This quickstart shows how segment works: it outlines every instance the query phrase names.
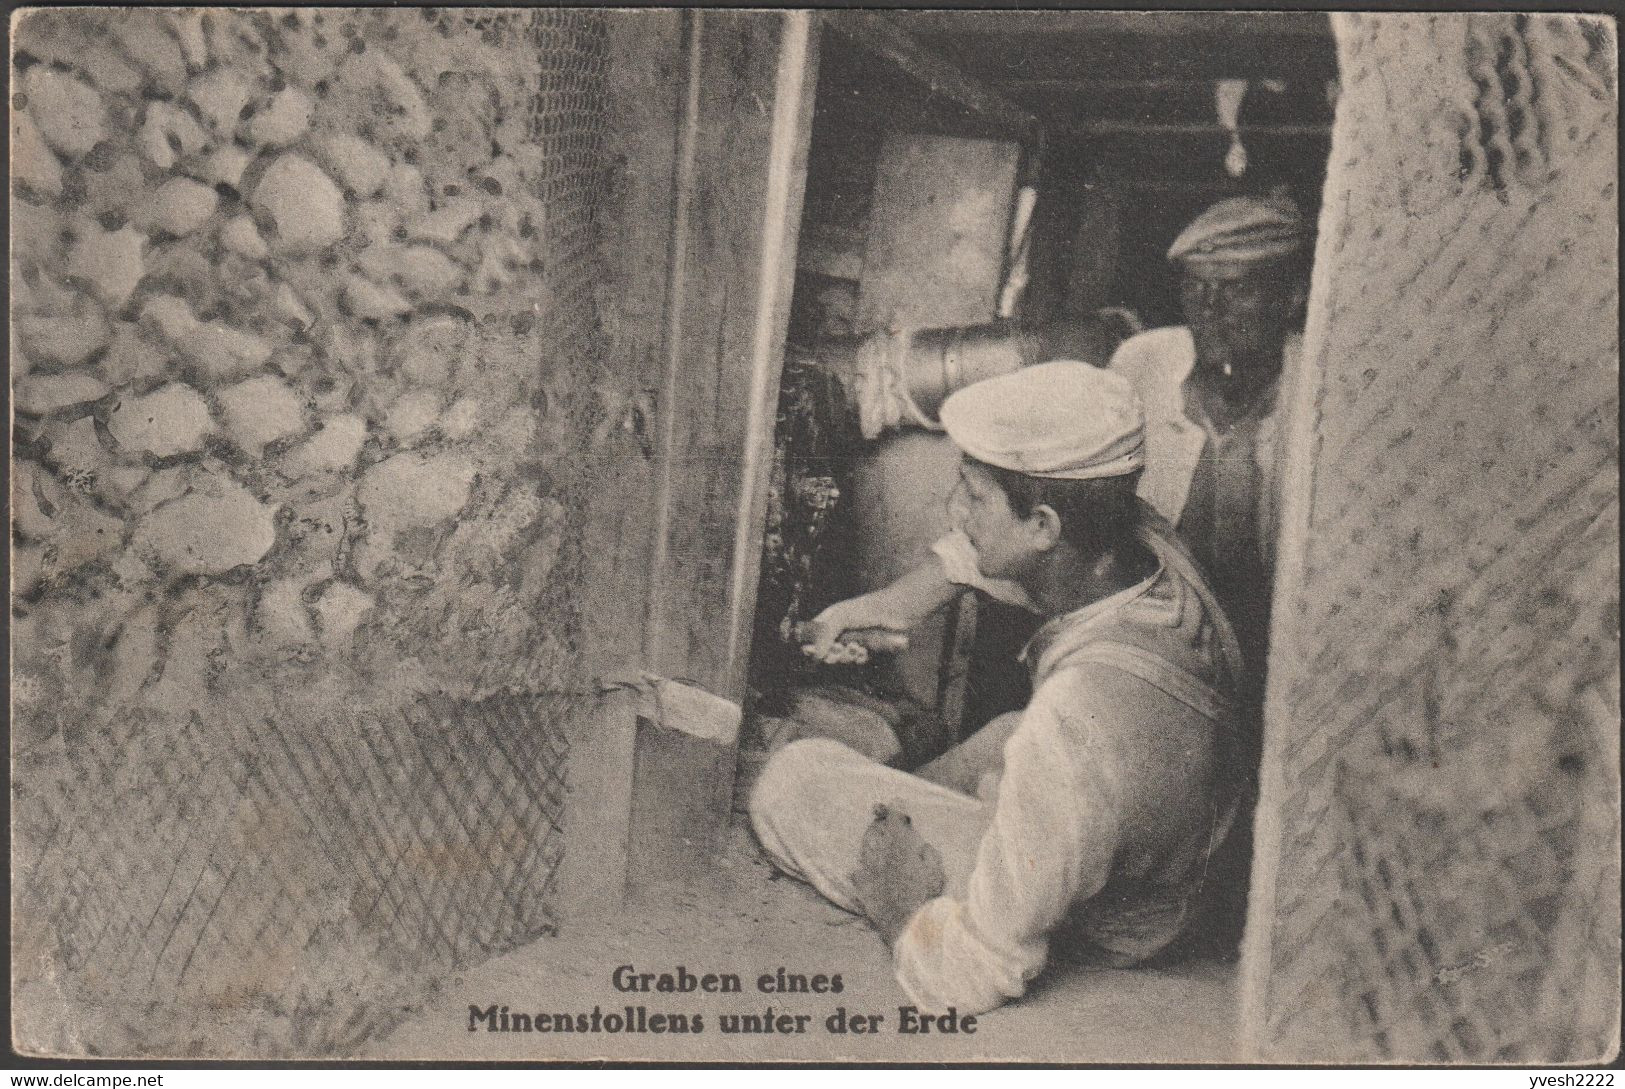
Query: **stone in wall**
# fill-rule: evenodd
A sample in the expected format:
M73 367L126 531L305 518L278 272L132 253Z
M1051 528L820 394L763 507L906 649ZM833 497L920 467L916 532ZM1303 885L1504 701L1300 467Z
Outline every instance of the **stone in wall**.
M205 179L218 185L226 185L235 190L241 185L247 167L254 161L251 152L234 144L214 148L202 165L201 171Z
M121 549L125 528L123 521L100 511L85 502L70 500L59 511L51 543L47 548L44 558L44 569L67 573Z
M218 205L218 196L212 187L190 178L173 178L166 182L152 195L151 202L142 212L143 224L173 236L185 236L203 227L212 217Z
M32 359L62 366L73 366L83 363L107 343L111 329L102 311L90 299L74 299L66 313L19 314L17 319L18 331Z
M18 271L28 270L31 274L27 279L19 278L13 285L13 308L20 312L31 312L49 308L50 302L40 297L43 291L60 290L66 298L66 286L53 285L45 269L55 269L62 258L61 249L65 222L53 203L34 208L28 216L9 224L12 257L20 267ZM14 120L19 117L26 118L26 113L13 112ZM14 158L20 157L21 151L14 145ZM15 163L14 178L21 167L21 163Z
M107 348L98 364L98 371L105 380L115 385L141 388L150 386L167 372L171 364L172 354L144 337L134 322L116 322Z
M62 188L62 166L55 153L49 148L29 114L21 110L14 110L12 115L11 138L13 181L24 189L48 198L59 196Z
M213 378L228 377L255 370L270 360L274 346L261 336L218 322L199 321L185 300L164 295L153 297L142 311L142 318L150 323L170 342Z
M140 91L143 75L136 67L126 61L120 53L102 44L93 45L84 59L85 67L96 74L96 84L107 93L120 95L133 95Z
M155 19L131 19L108 29L121 48L122 57L144 69L147 75L167 94L175 94L184 87L188 69L178 42L168 28Z
M388 156L367 141L350 133L333 132L324 136L318 143L318 150L322 159L356 197L366 198L375 195L383 185L390 172L391 164Z
M133 543L138 555L178 573L216 575L260 561L276 542L272 511L241 487L227 480L210 480L194 486L195 490L155 508L136 525Z
M316 619L321 641L330 648L336 650L346 649L367 612L373 605L372 597L356 587L340 582L334 582L321 594L312 607Z
M119 401L110 411L108 429L121 448L158 457L168 457L200 450L204 439L213 430L214 422L208 405L198 392L180 383L171 383L147 395Z
M351 313L363 318L378 320L398 318L407 315L412 309L412 305L403 295L389 287L373 282L364 276L352 275L345 280L344 299Z
M364 508L370 510L378 520L410 525L424 525L446 520L458 514L466 503L475 471L474 464L468 458L449 455L429 457L401 454L380 464L363 479L358 494Z
M45 492L56 491L60 494L59 488L49 476L42 477L40 467L25 459L14 458L11 465L11 509L13 530L26 539L39 540L49 535L54 529L52 518L57 506Z
M25 540L41 546L29 573L35 578L68 573L121 547L125 528L122 521L97 509L71 475L72 484L59 481L44 467L20 459L13 461L12 502L14 531Z
M283 473L294 479L306 478L313 475L346 471L353 467L365 443L367 430L365 420L352 414L337 414L323 420L319 430L303 443L289 452L281 466Z
M269 251L260 233L249 216L238 216L229 221L221 230L221 243L233 252L250 259L259 260L269 256Z
M131 150L116 155L110 163L93 162L81 176L85 189L84 212L112 226L129 222L133 210L146 207L151 190L142 159Z
M194 472L193 467L183 465L155 470L131 494L128 505L132 513L138 517L162 504L181 497L189 490Z
M110 449L111 441L103 438L103 431L91 416L82 416L71 421L51 423L44 431L46 448L43 461L59 474L63 481L91 479L117 468L117 463Z
M337 186L319 167L303 156L290 154L278 158L268 166L254 190L253 201L256 208L268 217L273 229L272 243L278 250L295 253L317 250L336 243L344 234L344 200Z
M147 106L143 125L137 137L137 145L148 160L160 169L167 170L174 166L177 159L194 155L208 143L208 136L191 114L167 102L154 102Z
M222 389L218 395L232 440L246 453L258 457L267 443L286 438L302 430L304 426L304 404L296 393L282 381L270 375L261 375Z
M104 231L91 223L85 226L69 252L67 268L68 273L85 281L99 300L111 310L118 310L126 303L144 275L144 251L146 238L128 225L115 231Z
M216 68L192 79L187 88L187 97L209 127L219 138L228 139L235 135L243 113L253 97L254 89L252 82L234 69Z
M405 246L386 243L370 246L358 256L358 264L374 281L393 281L410 290L431 295L445 292L456 283L462 271L453 261L436 248L429 246Z
M20 412L31 415L46 416L65 413L77 416L86 414L88 406L104 397L109 391L109 387L95 376L83 373L63 373L28 376L14 385L14 407Z
M255 623L260 634L277 646L297 645L314 639L315 633L309 606L304 599L305 586L301 578L284 578L267 585L261 593L255 616Z
M538 102L581 111L600 69L569 67L572 38L539 30L549 20L590 28L596 15L319 10L38 9L18 21L14 110L14 368L20 449L14 617L27 647L20 673L39 695L20 711L20 729L43 738L96 726L76 749L54 748L18 778L19 828L76 827L77 861L117 869L154 839L241 819L242 798L198 788L184 817L163 808L170 782L198 783L248 752L286 761L288 749L261 748L272 727L294 747L322 734L324 717L391 714L422 692L472 699L511 689L571 690L572 573L584 469L566 455L586 434L570 392L617 380L601 363L599 293L592 290L597 148L537 139ZM97 1047L133 1054L163 1046L138 1008L162 979L166 1011L209 1010L293 1051L292 1012L270 1013L261 984L243 985L245 944L209 933L189 962L141 939L149 920L165 920L165 885L134 869L80 914L61 908L72 875L46 868L32 874L18 914L64 948L85 939L91 917L131 919L118 977L63 972L64 1023L100 1030L122 1009L131 1037L97 1037ZM422 951L349 910L347 875L293 834L258 830L286 851L256 851L250 878L223 893L217 918L252 918L304 880L327 891L294 909L299 925L326 926L359 961L334 968L332 948L294 928L255 944L268 975L382 991L406 965L434 968ZM305 818L312 801L275 786L263 804ZM222 846L179 857L229 873L236 859ZM119 785L91 798L71 792L116 765ZM40 842L23 832L18 857L34 860ZM194 1040L176 1011L175 1038Z
M442 395L436 390L418 389L404 392L387 409L385 425L398 442L407 442L423 433L438 420L442 406Z
M477 397L466 396L458 399L448 407L439 422L440 429L447 437L455 440L464 439L472 435L481 422L482 403Z
M249 137L251 141L264 147L280 147L294 143L308 130L315 104L312 98L296 86L284 86L262 102L247 123Z
M100 94L92 87L72 76L52 69L34 66L21 83L22 102L45 142L59 154L75 157L88 153L102 140L105 129L105 110Z

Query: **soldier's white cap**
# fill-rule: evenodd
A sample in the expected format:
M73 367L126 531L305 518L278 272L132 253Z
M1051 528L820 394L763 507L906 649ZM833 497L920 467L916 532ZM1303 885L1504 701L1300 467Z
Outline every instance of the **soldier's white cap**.
M1129 474L1144 465L1144 412L1131 384L1120 375L1079 361L1062 360L1031 366L973 384L953 393L942 405L940 419L945 431L963 452L985 463L1037 477L1064 479L1094 479Z
M1238 197L1221 201L1204 211L1177 236L1167 253L1169 260L1199 265L1204 262L1255 262L1277 259L1298 252L1308 242L1309 232L1305 219L1290 199L1283 197L1258 198Z

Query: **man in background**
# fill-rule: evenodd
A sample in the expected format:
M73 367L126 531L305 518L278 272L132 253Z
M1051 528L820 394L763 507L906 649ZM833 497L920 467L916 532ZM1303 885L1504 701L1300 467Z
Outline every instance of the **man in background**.
M1301 316L1308 289L1308 226L1296 207L1284 197L1226 199L1205 210L1176 237L1167 254L1177 271L1185 325L1153 329L1127 339L1114 353L1109 368L1129 379L1144 405L1147 419L1146 464L1139 494L1176 527L1202 566L1237 636L1248 671L1237 724L1243 746L1237 772L1245 776L1235 832L1214 861L1216 879L1209 887L1213 900L1204 910L1212 922L1197 944L1208 952L1232 953L1244 923L1261 735L1263 701L1287 417L1299 368Z
M1149 330L1125 340L1113 354L1109 368L1129 379L1143 403L1147 415L1146 466L1139 494L1176 527L1207 572L1236 630L1260 693L1267 641L1285 418L1300 349L1301 314L1307 293L1307 224L1288 199L1242 197L1220 201L1197 217L1178 235L1167 253L1179 276L1184 325Z

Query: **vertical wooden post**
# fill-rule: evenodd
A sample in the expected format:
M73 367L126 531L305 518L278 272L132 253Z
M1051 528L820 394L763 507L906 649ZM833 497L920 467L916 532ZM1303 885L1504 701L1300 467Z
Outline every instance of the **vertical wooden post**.
M657 221L624 231L645 244L667 238L666 260L636 277L633 302L663 298L634 321L636 347L653 346L660 373L651 465L629 438L609 454L626 463L605 470L603 502L588 540L594 604L588 662L592 677L619 679L577 723L572 742L571 797L562 909L567 918L589 917L620 900L629 887L664 878L706 855L731 806L734 732L708 735L686 714L670 714L637 683L646 672L684 679L737 703L742 699L782 356L800 218L817 62L813 20L809 13L690 11L659 21L648 86L629 92L661 96L639 108L628 149L651 175L660 175L637 200ZM622 24L630 49L648 25L640 12L637 25ZM634 542L622 538L633 526L651 528Z
M608 280L618 293L612 344L624 389L644 393L657 387L664 370L669 260L677 217L676 156L685 87L683 17L679 11L630 10L607 13L604 23L615 64L606 156L625 165L616 171L619 199L606 214L604 248L612 269ZM615 421L596 448L581 453L594 461L594 483L583 535L581 673L600 680L641 666L652 572L652 541L647 529L661 473L644 435ZM627 876L638 700L635 693L622 689L601 692L566 723L570 747L563 829L565 847L557 878L557 910L567 926L576 919L594 919L624 896ZM657 427L657 421L627 418L624 422Z
M817 65L817 46L810 12L684 12L685 91L676 138L673 221L666 306L657 483L644 657L647 669L742 705L781 370L803 196ZM677 876L708 856L730 810L737 726L725 736L707 735L678 715L666 715L657 701L651 714L639 716L626 778L627 878L633 886Z
M678 137L677 204L667 316L667 355L662 395L661 476L656 507L653 571L646 656L654 672L691 681L731 699L742 699L782 358L802 203L817 65L817 44L810 12L695 11L685 12L689 69L686 106Z
M617 200L609 204L602 220L604 250L616 296L609 344L621 394L637 394L641 401L609 400L603 407L616 414L603 429L600 442L581 455L592 460L595 475L583 545L582 673L601 678L642 662L654 547L648 529L661 475L654 457L659 418L642 396L653 396L664 376L667 327L664 303L669 294L669 263L681 189L675 185L677 141L686 86L683 16L679 10L608 11L604 19L610 51L616 60L605 155L615 164Z

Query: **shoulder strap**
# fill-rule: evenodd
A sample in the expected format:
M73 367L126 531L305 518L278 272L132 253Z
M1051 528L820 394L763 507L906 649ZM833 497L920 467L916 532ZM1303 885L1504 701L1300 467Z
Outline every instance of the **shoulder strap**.
M1084 663L1107 665L1142 680L1208 718L1216 720L1227 720L1236 709L1233 701L1195 675L1142 648L1126 643L1109 640L1097 640L1089 643L1066 657L1068 666Z
M1147 504L1141 502L1141 536L1167 567L1182 578L1191 588L1201 602L1213 626L1223 657L1222 666L1235 690L1242 691L1246 668L1235 632L1194 557L1190 553L1170 523Z

